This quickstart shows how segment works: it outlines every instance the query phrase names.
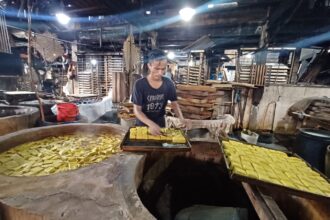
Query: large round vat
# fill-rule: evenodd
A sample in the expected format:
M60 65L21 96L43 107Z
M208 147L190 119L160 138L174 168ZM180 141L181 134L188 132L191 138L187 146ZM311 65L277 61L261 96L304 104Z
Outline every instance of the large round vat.
M17 177L0 175L0 207L1 219L6 219L10 220L15 219L35 220L48 219L78 220L85 219L121 219L126 220L141 219L150 220L154 218L145 208L142 204L136 191L141 180L144 161L144 155L140 155L123 153L117 153L102 161L91 165L74 170L63 172L45 176L31 176ZM121 126L112 124L69 124L65 125L60 125L28 129L5 135L0 138L0 153L20 144L53 136L57 136L69 134L73 134L77 132L88 132L92 134L96 134L100 132L118 135L124 135L126 131Z
M30 128L35 126L37 121L40 117L38 108L31 107L17 106L0 106L0 136L9 133L28 128Z

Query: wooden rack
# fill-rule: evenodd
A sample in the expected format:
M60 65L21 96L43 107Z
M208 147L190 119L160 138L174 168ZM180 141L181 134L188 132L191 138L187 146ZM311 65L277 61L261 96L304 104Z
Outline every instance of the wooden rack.
M202 52L200 53L199 54L199 61L198 65L195 65L191 66L189 62L190 62L190 60L191 54L189 57L187 61L188 62L186 67L181 68L180 73L180 74L182 78L182 82L183 84L192 85L203 85L205 81L206 73L205 75L204 64L205 64L204 59L205 61L204 53Z
M244 83L250 83L258 86L262 86L272 84L286 84L288 80L290 68L280 64L276 65L260 65L240 66L238 74L239 74L238 81Z
M95 94L101 96L107 96L110 90L113 86L113 73L124 73L124 66L123 59L122 55L105 55L99 54L101 55L82 55L78 56L78 85L80 94ZM94 58L97 62L96 66L92 66L91 61Z

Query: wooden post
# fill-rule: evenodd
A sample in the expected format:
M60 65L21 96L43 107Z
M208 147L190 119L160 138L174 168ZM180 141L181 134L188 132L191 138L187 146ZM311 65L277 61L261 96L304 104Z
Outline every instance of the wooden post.
M35 90L34 85L32 71L32 59L31 55L32 45L32 16L31 18L32 8L31 1L29 0L27 0L28 14L28 46L27 50L28 60L28 70L30 77L30 83L31 91L33 91Z
M188 60L187 76L187 80L186 84L189 85L190 77L190 67L189 63L191 58L191 53L189 53Z
M239 48L237 51L236 61L236 65L235 78L235 82L239 82L240 80L240 55L241 51Z
M253 89L249 89L246 102L246 106L243 115L244 113L243 120L243 129L247 129L249 125L250 116L252 107L253 95Z
M297 78L298 69L299 71L300 62L301 48L296 48L296 50L294 52L294 58L293 58L291 67L290 74L288 82L292 84L296 84L297 82L298 76Z
M203 66L203 52L201 52L200 55L200 60L199 69L198 84L199 86L201 83L202 70Z
M108 95L108 91L109 87L108 82L108 56L104 56L104 68L105 82L105 86L106 96Z

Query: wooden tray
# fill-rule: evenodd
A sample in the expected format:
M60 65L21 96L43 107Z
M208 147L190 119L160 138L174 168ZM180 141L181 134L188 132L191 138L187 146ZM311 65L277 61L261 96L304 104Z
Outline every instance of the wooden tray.
M181 152L191 151L191 145L187 137L183 134L186 140L186 144L175 144L167 141L143 140L131 140L129 139L130 133L129 129L121 144L121 149L124 151L138 152L159 151Z
M290 194L306 198L320 201L320 200L328 202L330 202L330 197L323 196L321 195L303 191L297 189L293 189L285 186L278 185L273 183L267 182L249 177L236 174L232 172L229 166L229 160L226 155L223 148L223 144L219 138L219 142L221 149L221 153L223 154L228 172L231 179L236 180L243 182L244 182L271 189L278 191L284 192L284 191ZM310 165L310 164L297 155L290 152L283 152L285 153L289 156L294 156L299 158L303 160L311 169L320 174L323 178L329 182L329 180L325 175L321 173ZM270 149L268 148L256 145L253 146L256 146L261 147L266 149ZM234 140L237 141L239 140ZM274 150L276 149L271 149Z

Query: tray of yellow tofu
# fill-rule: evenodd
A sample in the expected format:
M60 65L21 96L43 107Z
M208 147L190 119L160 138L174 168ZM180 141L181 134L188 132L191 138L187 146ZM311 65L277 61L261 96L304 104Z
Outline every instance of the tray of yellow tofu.
M129 129L125 136L121 146L122 150L127 151L189 151L191 148L191 146L188 139L185 135L182 130L178 129L170 128L161 128L162 135L157 136L151 135L147 127L141 126L137 127L133 127Z
M232 179L236 179L245 182L266 187L268 186L274 187L280 190L285 190L289 193L296 195L313 199L325 199L330 201L330 183L326 176L311 167L307 162L295 155L291 155L284 152L279 151L248 144L232 140L228 140L221 143L221 149L225 159L226 165Z

